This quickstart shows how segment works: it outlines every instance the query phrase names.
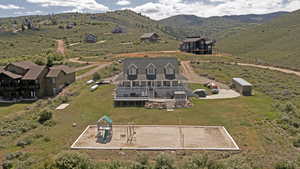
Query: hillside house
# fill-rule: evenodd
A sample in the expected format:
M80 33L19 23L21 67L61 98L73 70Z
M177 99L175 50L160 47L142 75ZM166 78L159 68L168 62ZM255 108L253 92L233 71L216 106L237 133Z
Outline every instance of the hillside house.
M90 43L96 43L97 41L97 36L93 34L87 34L85 37L85 42Z
M175 95L178 95L178 100L183 100L187 101L186 92L185 86L182 81L184 78L180 75L179 68L179 63L176 58L129 58L124 60L123 65L123 73L120 82L117 87L114 100L116 106L143 106L149 101L155 99L175 99Z
M180 49L181 51L196 54L212 54L213 52L213 48L215 44L215 42L214 40L210 40L205 38L197 37L189 37L182 41L182 43L180 45Z
M141 41L156 42L158 42L160 40L160 36L156 33L144 33L146 34L142 35L140 39L141 39Z
M68 67L63 65L59 66L50 67L37 65L29 61L19 62L11 63L5 66L0 68L0 97L1 101L9 101L13 102L31 100L36 100L39 98L47 96L54 96L64 87L74 82L75 80L75 71Z
M125 29L119 26L115 27L112 31L112 33L116 34L120 33L124 33L127 31L123 30Z

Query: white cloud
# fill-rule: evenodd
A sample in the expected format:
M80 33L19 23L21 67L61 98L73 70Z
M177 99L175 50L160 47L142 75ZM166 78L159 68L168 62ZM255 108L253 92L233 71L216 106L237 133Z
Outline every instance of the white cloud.
M22 7L11 4L5 5L1 5L0 3L0 9L25 9Z
M215 16L232 15L251 14L249 13L258 14L269 13L279 11L292 11L300 8L300 1L298 0L245 0L201 0L197 1L177 0L158 0L158 2L150 2L131 9L137 12L140 12L152 18L156 19L160 19L168 17L175 15L184 14L188 14L206 17Z
M131 2L127 0L120 0L115 4L122 6L126 6L131 4Z
M44 7L56 6L63 7L72 7L75 8L71 11L82 12L91 12L108 11L109 9L109 8L103 5L96 2L96 0L25 0L28 2L33 3L37 3Z

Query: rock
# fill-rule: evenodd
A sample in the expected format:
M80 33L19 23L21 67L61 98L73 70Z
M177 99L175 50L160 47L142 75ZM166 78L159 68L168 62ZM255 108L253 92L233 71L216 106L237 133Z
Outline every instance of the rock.
M76 127L77 125L78 124L74 123L73 122L72 127Z
M125 152L121 151L120 150L119 155L125 156L127 154Z

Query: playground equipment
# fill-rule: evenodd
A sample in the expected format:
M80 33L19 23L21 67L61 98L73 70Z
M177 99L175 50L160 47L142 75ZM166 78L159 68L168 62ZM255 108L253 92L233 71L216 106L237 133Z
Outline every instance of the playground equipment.
M98 120L97 123L97 142L99 142L103 144L105 144L111 141L113 132L112 131L112 121L108 116L104 116Z

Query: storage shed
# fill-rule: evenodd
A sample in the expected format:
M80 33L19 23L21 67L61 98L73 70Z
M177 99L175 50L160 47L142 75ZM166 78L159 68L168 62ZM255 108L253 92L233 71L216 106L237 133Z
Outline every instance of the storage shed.
M241 78L233 78L232 81L232 87L238 91L238 92L244 96L251 96L252 94L252 84L251 84L245 80Z

